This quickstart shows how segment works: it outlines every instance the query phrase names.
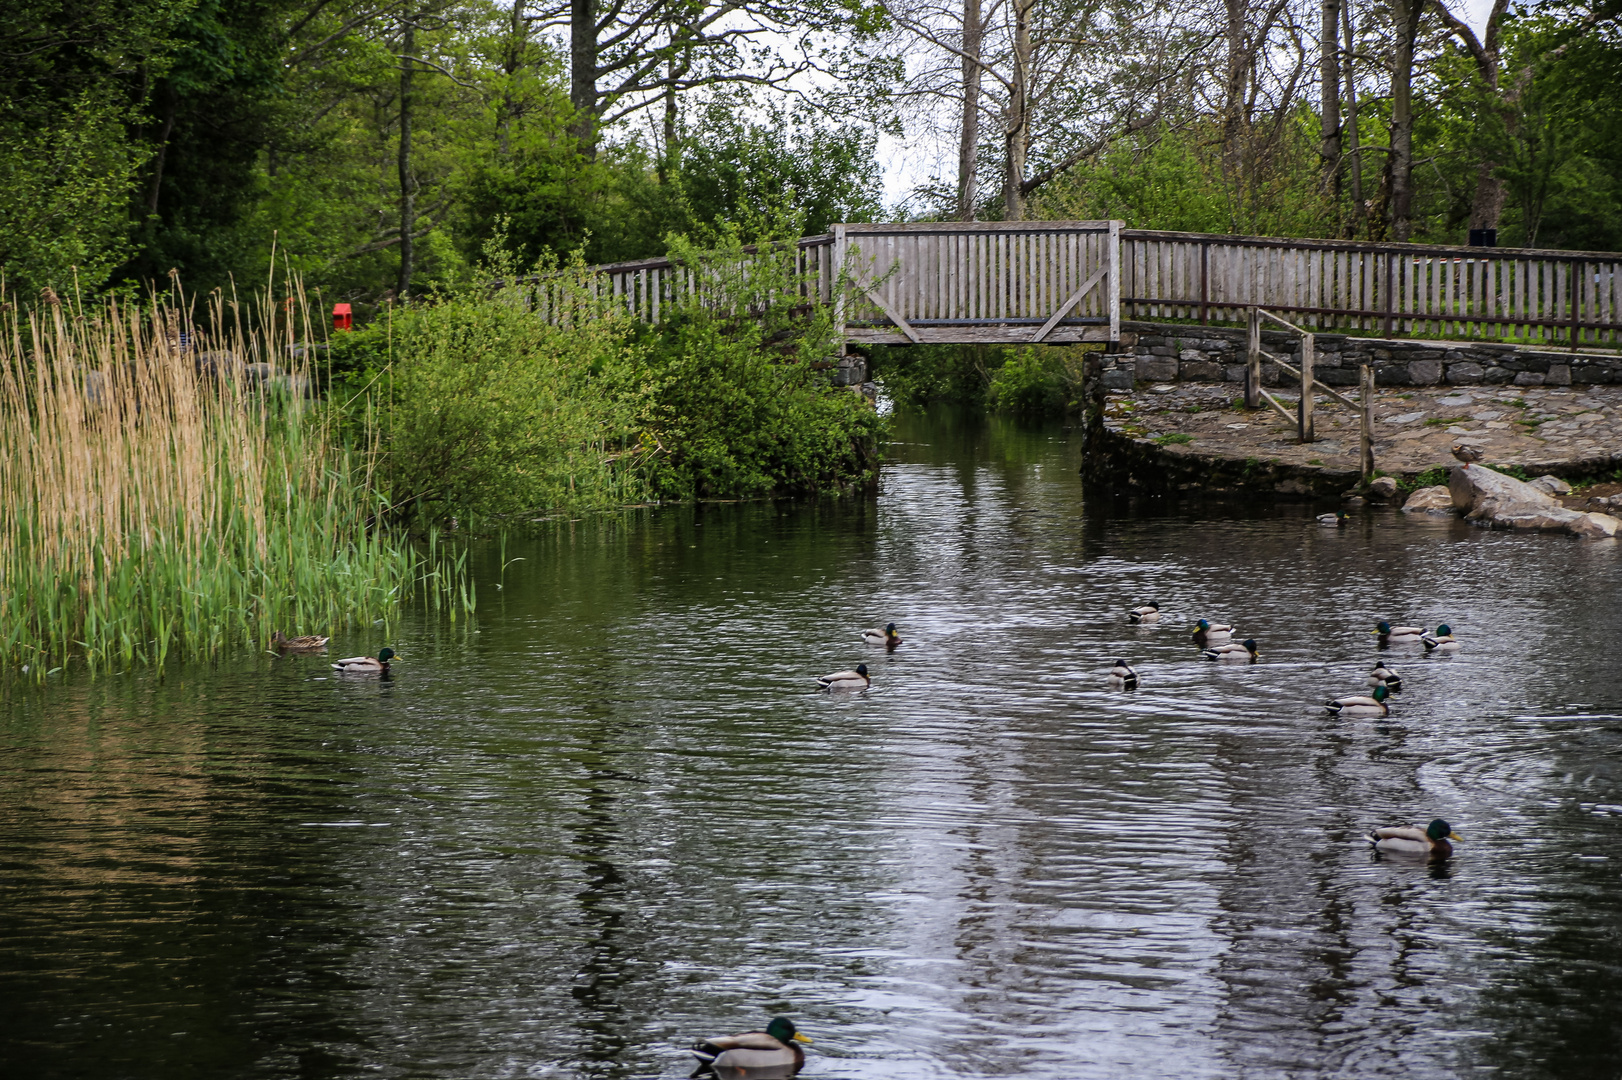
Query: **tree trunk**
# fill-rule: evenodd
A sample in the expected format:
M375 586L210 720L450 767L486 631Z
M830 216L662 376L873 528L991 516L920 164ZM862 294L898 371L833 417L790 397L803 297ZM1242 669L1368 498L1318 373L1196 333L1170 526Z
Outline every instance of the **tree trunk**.
M980 9L980 0L964 0L962 47L962 87L963 91L958 170L957 217L959 221L973 221L978 193L976 177L979 117L978 113L982 72L979 62L984 29Z
M594 161L597 153L598 124L597 63L598 59L597 20L597 5L595 0L570 0L570 100L576 114L569 130L576 140L581 155L588 161Z
M1350 12L1350 0L1345 0L1341 5L1341 12L1344 46L1343 69L1347 109L1345 128L1345 150L1349 160L1348 179L1352 209L1347 237L1352 238L1361 233L1366 211L1363 190L1363 163L1361 154L1357 95L1353 57L1355 41Z
M1004 221L1023 221L1025 214L1025 196L1023 190L1029 135L1029 67L1031 55L1031 15L1035 0L1015 0L1015 25L1012 82L1007 113L1005 141Z
M1246 0L1225 0L1227 51L1222 120L1222 159L1230 180L1236 179L1242 171L1240 150L1241 132L1248 126L1249 112L1246 91L1253 62L1245 33L1247 9Z
M1391 9L1396 37L1393 59L1392 84L1391 152L1388 165L1390 180L1388 187L1392 238L1399 242L1407 242L1411 237L1413 208L1412 154L1413 113L1412 108L1412 81L1414 48L1424 0L1393 0Z
M161 184L166 160L167 152L176 118L177 104L176 95L171 85L165 82L167 89L164 121L153 163L153 172L148 192L147 208L150 215L157 215L160 202Z
M1342 161L1340 103L1340 64L1339 29L1341 0L1323 0L1321 27L1321 138L1320 155L1322 159L1323 187L1338 204L1341 186L1340 181Z
M408 20L405 24L402 40L402 54L400 79L398 169L400 192L399 215L399 239L400 259L396 291L397 298L404 300L409 292L413 271L413 232L415 224L414 200L415 184L411 169L411 101L410 97L413 63L409 58L414 54L414 23Z

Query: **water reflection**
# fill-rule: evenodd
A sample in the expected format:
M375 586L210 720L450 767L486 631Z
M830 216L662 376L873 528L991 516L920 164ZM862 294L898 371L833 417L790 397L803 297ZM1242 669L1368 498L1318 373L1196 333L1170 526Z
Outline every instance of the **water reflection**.
M1369 511L1343 530L1317 528L1309 508L1127 501L1079 486L1075 446L1065 432L905 420L877 502L701 506L561 523L541 537L482 554L477 624L407 623L391 681L330 679L322 658L242 658L228 666L13 692L0 731L0 994L15 1007L0 1053L26 1076L685 1077L693 1039L790 1014L815 1041L804 1077L1453 1076L1472 1068L1528 1077L1614 1076L1622 1062L1613 1019L1622 1000L1622 747L1621 628L1605 602L1622 582L1615 547L1494 533ZM1446 817L1467 837L1451 865L1373 858L1359 838L1371 825ZM1327 717L1323 698L1361 692L1375 656L1389 658L1406 684L1384 720ZM1257 665L1203 663L1187 634L1200 615L1233 619L1262 645ZM1466 648L1450 657L1378 650L1369 630L1379 619L1455 627ZM861 695L818 695L813 676L867 662L874 686ZM894 621L907 643L892 653L862 646L861 630ZM1138 691L1112 691L1105 676L1118 655L1141 672ZM1158 625L1128 626L1123 613L1151 598L1163 605ZM332 644L337 656L384 645L359 632Z

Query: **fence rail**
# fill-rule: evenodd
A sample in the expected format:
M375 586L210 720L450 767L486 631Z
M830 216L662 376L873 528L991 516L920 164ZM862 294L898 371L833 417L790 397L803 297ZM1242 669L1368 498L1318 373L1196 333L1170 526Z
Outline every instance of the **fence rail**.
M1124 229L1119 221L845 224L826 235L804 238L794 248L799 291L806 301L833 305L845 341L870 343L1061 342L1118 340L1121 318L1244 325L1255 307L1281 313L1314 332L1342 330L1391 337L1509 340L1541 345L1617 347L1622 326L1622 254L1286 239ZM595 267L603 285L634 317L657 323L667 307L713 288L704 271L662 259Z
M1241 322L1252 305L1291 314L1315 330L1367 331L1390 337L1451 338L1508 338L1534 343L1569 345L1614 345L1622 328L1622 254L1539 250L1276 239L1122 229L1122 303L1132 318Z

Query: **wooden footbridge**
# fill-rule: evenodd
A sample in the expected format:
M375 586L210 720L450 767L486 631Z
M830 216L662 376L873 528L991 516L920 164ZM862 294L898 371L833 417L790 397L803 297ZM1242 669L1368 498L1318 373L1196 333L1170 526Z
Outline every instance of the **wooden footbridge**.
M801 298L833 306L837 330L846 344L1121 343L1123 320L1245 326L1259 309L1286 315L1305 332L1346 331L1384 337L1506 340L1529 344L1615 349L1622 326L1622 254L1247 237L1125 229L1120 221L838 224L831 233L798 240L793 256ZM654 259L594 267L596 288L617 298L633 316L653 323L695 291L711 291L704 270Z

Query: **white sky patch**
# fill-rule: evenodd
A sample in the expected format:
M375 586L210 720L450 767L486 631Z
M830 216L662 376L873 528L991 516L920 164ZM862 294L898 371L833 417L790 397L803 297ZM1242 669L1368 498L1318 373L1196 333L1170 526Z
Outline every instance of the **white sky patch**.
M901 206L920 186L929 183L932 177L944 178L948 183L955 184L957 144L956 118L944 116L952 130L935 125L901 138L881 134L875 147L883 178L883 199L886 207L908 209ZM1464 18L1478 36L1482 35L1494 0L1463 0ZM1454 0L1449 4L1457 12L1460 5Z

